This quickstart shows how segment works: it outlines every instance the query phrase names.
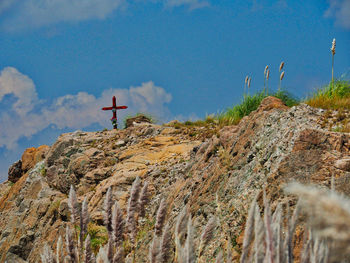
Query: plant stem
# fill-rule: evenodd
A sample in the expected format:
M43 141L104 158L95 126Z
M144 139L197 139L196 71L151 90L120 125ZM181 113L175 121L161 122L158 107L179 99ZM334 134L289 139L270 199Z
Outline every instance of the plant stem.
M278 92L280 92L281 86L281 78L279 84Z
M334 89L334 54L332 54L332 83L331 96Z
M246 90L246 83L244 86L244 92L243 96L245 99L246 94L245 96Z
M268 80L266 80L266 94L268 97Z

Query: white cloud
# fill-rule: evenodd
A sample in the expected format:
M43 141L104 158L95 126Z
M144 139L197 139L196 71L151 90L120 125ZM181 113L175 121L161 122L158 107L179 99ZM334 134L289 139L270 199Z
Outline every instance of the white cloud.
M325 17L327 17L335 19L335 23L339 26L340 26L346 29L350 29L350 1L348 0L329 0L329 4L330 4L329 8L327 9L325 13Z
M5 9L12 5L15 5L12 17L5 20L5 29L10 31L28 27L37 27L44 26L61 22L75 22L93 19L104 19L114 11L122 6L125 2L125 0L53 0L31 0L21 1L19 5L14 3L18 2L14 0L6 0L7 4L3 5ZM0 12L1 10L1 4L0 6Z
M133 2L142 2L151 4L160 3L167 7L174 7L187 6L191 10L209 6L209 0L27 0L23 1L19 0L0 0L0 15L11 8L11 12L6 17L2 25L3 29L7 31L15 31L30 28L36 28L64 22L78 22L93 19L104 19L110 15L116 10L124 7Z
M12 67L7 67L1 72L0 77L0 102L4 96L12 94L19 100L12 105L12 109L19 115L24 115L33 109L34 104L36 104L38 99L34 84L32 80L27 76L22 74L16 69Z
M104 127L111 127L110 120L112 112L101 111L101 107L110 106L112 102L112 96L116 96L118 105L127 105L129 109L118 112L118 118L120 121L127 115L143 112L151 114L159 120L165 120L169 115L169 111L166 105L172 99L171 95L162 88L157 86L152 82L147 82L138 87L131 87L128 89L112 89L104 90L99 97L84 92L80 92L74 96L70 94L57 98L49 105L44 106L43 102L38 100L37 93L33 81L28 77L19 72L14 68L5 68L0 75L0 103L6 95L11 95L17 99L9 109L2 109L0 116L0 147L4 146L8 149L14 149L17 145L18 140L23 137L29 138L33 135L52 125L60 129L64 128L79 129L90 126L92 124L97 123Z
M166 0L165 2L167 6L172 7L185 6L189 6L190 10L198 9L201 8L206 7L210 5L208 1L200 0Z

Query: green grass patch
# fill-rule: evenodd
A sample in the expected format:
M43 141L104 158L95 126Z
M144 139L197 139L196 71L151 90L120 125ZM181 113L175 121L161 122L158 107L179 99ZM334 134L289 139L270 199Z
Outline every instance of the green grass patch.
M305 103L311 106L316 108L329 109L338 110L342 109L346 109L350 110L350 82L343 80L335 80L333 86L332 81L326 86L318 90L314 93L305 99Z
M257 110L263 99L269 96L273 96L282 100L286 105L290 107L299 104L298 100L290 93L286 91L279 91L268 95L263 92L258 92L252 95L245 95L241 103L225 110L225 111L217 115L216 117L218 121L221 126L226 125L233 125L238 124L241 119L245 116L249 115L253 111Z
M94 223L90 222L88 226L88 235L90 235L91 241L91 247L95 254L98 252L100 247L106 244L108 240L108 236L106 227L98 225Z

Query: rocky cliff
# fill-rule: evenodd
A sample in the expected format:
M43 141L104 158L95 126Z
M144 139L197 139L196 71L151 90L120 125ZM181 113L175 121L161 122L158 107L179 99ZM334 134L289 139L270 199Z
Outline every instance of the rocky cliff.
M69 222L69 215L67 197L70 185L74 185L80 203L86 196L89 202L88 210L95 226L103 225L103 203L107 189L111 186L113 197L124 210L129 196L130 186L137 176L149 183L151 201L147 208L146 219L152 221L161 199L165 198L168 205L167 219L172 227L175 218L185 205L189 206L198 235L210 216L215 214L220 220L220 229L204 255L207 260L212 260L219 248L233 248L233 259L237 261L242 245L242 236L249 206L253 198L259 193L258 202L261 202L262 189L265 188L274 210L278 202L295 204L295 199L283 193L282 188L286 182L297 181L304 183L314 183L329 187L332 175L335 177L335 189L350 196L350 133L329 132L324 127L325 110L312 108L304 104L289 108L276 98L268 97L262 103L258 109L242 119L238 125L220 128L214 123L203 127L179 124L175 122L164 125L141 123L123 130L104 131L91 133L78 131L61 135L51 147L43 146L37 149L28 149L23 155L22 160L11 167L9 181L0 185L0 262L40 262L40 255L45 241L54 249L59 236L64 236L66 226ZM137 262L146 262L148 244L152 238L145 221L143 234L139 236L139 248L136 256Z

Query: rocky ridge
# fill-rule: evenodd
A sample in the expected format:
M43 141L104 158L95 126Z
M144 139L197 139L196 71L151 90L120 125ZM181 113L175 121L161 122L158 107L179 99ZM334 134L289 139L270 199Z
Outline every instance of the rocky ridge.
M80 203L85 196L89 199L89 212L96 225L102 225L102 203L108 187L112 187L114 197L124 210L132 182L138 176L144 181L148 181L150 186L151 202L148 207L146 220L153 220L161 198L166 198L168 206L168 219L173 225L174 219L185 205L189 205L198 235L210 216L214 214L220 218L220 230L204 255L209 260L214 258L219 248L233 247L234 257L238 258L242 243L242 236L247 212L252 199L258 194L260 203L262 190L265 187L274 209L277 202L294 204L296 200L283 194L283 184L293 180L305 183L316 183L328 188L333 174L335 178L335 186L338 191L350 195L349 185L350 171L350 134L325 130L321 124L325 114L324 110L312 108L304 104L289 108L276 98L267 97L257 110L241 120L237 126L227 126L220 129L213 128L208 134L208 128L176 125L158 125L142 123L126 129L89 133L80 131L61 135L52 147L27 150L21 161L13 166L14 176L0 186L0 262L39 262L43 243L48 242L53 248L59 235L64 236L66 226L69 222L67 195L71 183L75 186ZM137 255L137 262L146 262L148 244L151 239L151 231L145 231L140 238L140 248Z

